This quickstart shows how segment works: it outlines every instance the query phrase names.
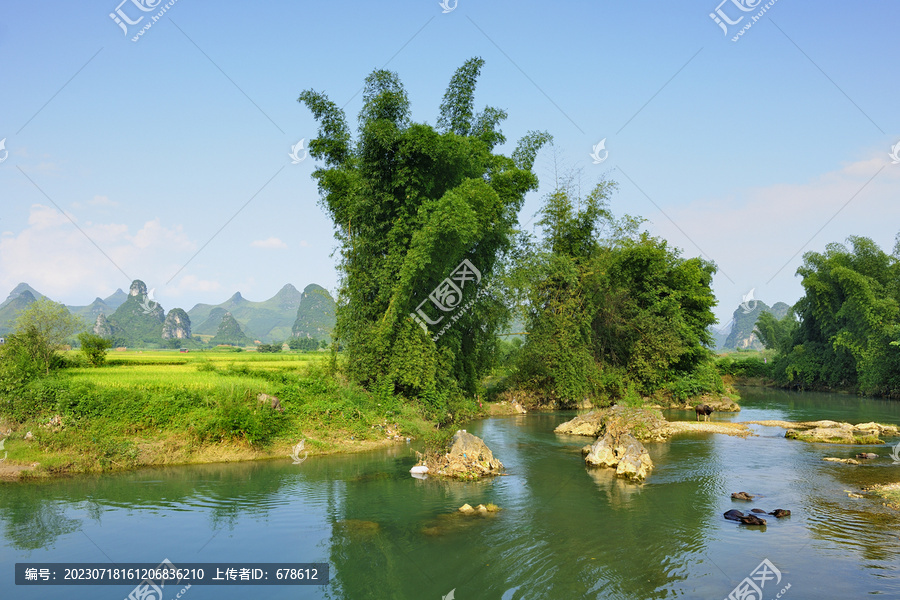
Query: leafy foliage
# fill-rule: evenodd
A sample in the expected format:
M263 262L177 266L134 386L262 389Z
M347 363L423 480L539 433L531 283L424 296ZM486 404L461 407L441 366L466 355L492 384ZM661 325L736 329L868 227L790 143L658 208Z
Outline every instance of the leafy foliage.
M585 198L577 197L568 181L547 197L539 222L544 234L539 244L525 239L524 260L515 279L525 298L530 333L520 356L519 384L548 399L568 405L586 398L614 400L638 394L647 395L666 388L677 398L689 393L720 390L722 382L709 366L711 338L707 328L715 320L711 310L715 303L710 286L715 266L699 258L684 259L663 240L636 233L641 221L628 216L617 222L607 208L608 198L617 185L607 181L601 183Z
M340 245L342 278L335 336L346 347L348 376L368 388L420 399L437 414L452 414L448 403L455 394L474 391L480 376L491 366L496 346L495 334L508 315L499 292L485 293L436 341L409 317L463 259L467 259L482 273L481 292L495 282L495 269L502 254L509 248L525 193L536 188L538 180L531 170L537 152L550 136L540 133L527 134L510 157L492 153L493 147L504 139L498 128L506 113L489 107L476 116L473 111L475 84L483 61L477 58L467 61L454 75L443 99L438 128L411 122L408 97L396 73L377 69L366 79L357 141L353 142L344 112L323 93L307 90L298 97L321 123L318 137L310 142L310 154L325 163L312 174L318 182L324 208L332 218Z
M288 342L289 347L293 350L308 351L314 351L321 347L325 347L323 344L324 340L321 342L315 338L299 337L290 339Z
M106 359L107 350L111 347L111 342L107 339L90 332L81 332L78 336L82 352L92 366L97 367L102 366Z
M900 337L900 246L895 247L893 256L883 252L872 240L862 237L849 237L850 248L840 244L829 244L824 253L807 252L797 274L801 276L805 294L794 306L794 313L779 321L768 319L758 324L760 336L768 347L779 350L773 373L782 384L802 388L854 387L864 394L900 396L900 348L892 344Z
M50 370L61 363L58 353L74 334L83 327L82 321L71 314L65 306L43 297L28 304L26 308L20 311L15 319L14 334L7 337L7 342L2 348L2 358L5 371L13 378L28 379L35 373L49 374Z

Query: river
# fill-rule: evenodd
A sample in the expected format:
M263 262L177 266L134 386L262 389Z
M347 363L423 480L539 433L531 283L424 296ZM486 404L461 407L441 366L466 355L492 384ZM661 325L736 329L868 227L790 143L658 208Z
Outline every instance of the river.
M579 451L590 439L552 434L553 427L575 414L558 412L485 419L466 428L484 439L505 466L507 476L471 483L410 477L415 443L360 454L312 457L297 466L286 460L149 469L113 475L81 476L46 482L0 484L0 599L120 600L127 597L135 586L16 586L13 581L14 563L162 563L329 563L331 582L324 586L165 586L163 600L274 598L394 599L602 599L725 598L767 559L770 579L762 578L764 599L859 598L871 594L900 599L900 515L872 499L848 496L866 484L900 481L900 466L892 462L890 444L868 449L881 457L859 467L822 461L825 456L852 457L860 448L785 440L782 429L751 425L757 436L744 439L716 434L682 434L669 442L646 445L656 466L645 484L637 485L615 479L609 470L587 470ZM744 388L740 414L714 413L711 420L832 420L900 424L900 403L840 395ZM766 529L746 527L722 518L725 510L790 508L792 517L768 520ZM503 509L494 516L456 516L458 506L491 502ZM730 500L735 490L762 496L751 504ZM692 412L669 411L669 419L694 419Z

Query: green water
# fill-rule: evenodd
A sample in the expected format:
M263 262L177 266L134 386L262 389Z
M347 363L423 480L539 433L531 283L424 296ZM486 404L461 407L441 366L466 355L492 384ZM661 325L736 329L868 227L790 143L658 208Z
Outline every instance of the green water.
M474 483L414 479L408 472L415 460L412 445L350 456L312 457L299 466L287 459L252 463L179 467L50 482L0 485L0 599L124 599L134 586L69 586L30 588L13 585L13 565L17 562L195 562L328 562L332 580L327 587L194 586L181 596L189 600L246 598L441 599L452 591L457 599L724 598L766 558L781 572L781 582L766 582L763 598L768 600L789 584L782 598L860 598L870 594L900 599L900 517L873 500L849 498L847 493L869 483L900 481L900 466L892 463L889 444L873 450L882 457L859 467L821 461L824 456L853 456L858 447L807 444L784 439L782 429L752 426L760 436L746 439L710 434L681 435L668 443L647 445L656 467L645 485L617 481L607 470L586 470L579 453L587 438L552 434L553 427L573 414L553 413L488 419L466 427L484 439L507 468L507 476ZM713 415L712 420L823 419L900 424L900 403L812 393L800 394L749 388L743 390L742 413ZM726 509L792 509L792 518L770 521L765 529L743 527L722 517ZM460 505L492 502L504 509L494 517L460 518L453 513ZM733 491L746 491L763 497L751 504L730 501ZM694 419L691 413L672 411L669 418ZM167 587L165 600L171 600L180 589Z

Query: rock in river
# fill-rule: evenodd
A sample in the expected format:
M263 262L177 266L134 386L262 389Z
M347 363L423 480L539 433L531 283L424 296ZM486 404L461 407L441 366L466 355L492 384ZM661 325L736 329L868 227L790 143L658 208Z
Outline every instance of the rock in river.
M631 435L627 433L620 435L617 440L612 434L607 433L593 444L584 461L589 465L600 467L615 467L617 475L633 480L642 481L646 478L653 466L652 462L647 451L641 443Z
M442 455L432 455L426 458L426 463L430 474L468 478L476 478L487 475L497 475L502 471L503 467L502 463L494 457L491 451L482 439L459 429L450 441L447 452Z

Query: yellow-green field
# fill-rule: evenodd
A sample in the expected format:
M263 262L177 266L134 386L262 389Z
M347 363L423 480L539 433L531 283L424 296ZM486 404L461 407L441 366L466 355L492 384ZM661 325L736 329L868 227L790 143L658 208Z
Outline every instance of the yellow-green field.
M181 353L177 351L126 351L128 352L110 352L107 364L101 368L81 367L67 369L66 373L73 383L87 382L106 388L149 388L172 387L199 391L226 390L234 388L239 382L233 377L223 378L221 370L232 370L236 367L246 367L255 371L291 373L301 376L307 374L311 365L322 365L328 357L328 353L308 353L260 354L253 352L199 352ZM243 388L258 388L258 392L271 393L274 388L271 382L258 378L251 378L251 382L244 382Z
M10 456L0 467L0 478L37 477L65 473L105 471L155 465L287 457L292 446L304 439L308 452L354 451L400 440L407 436L431 435L434 429L421 405L405 402L393 396L379 397L325 373L332 357L327 352L266 354L213 350L209 351L111 351L103 367L81 366L77 353L68 353L70 366L28 383L13 395L0 399L0 428L14 430L4 445ZM278 398L278 403L259 395L264 393Z

